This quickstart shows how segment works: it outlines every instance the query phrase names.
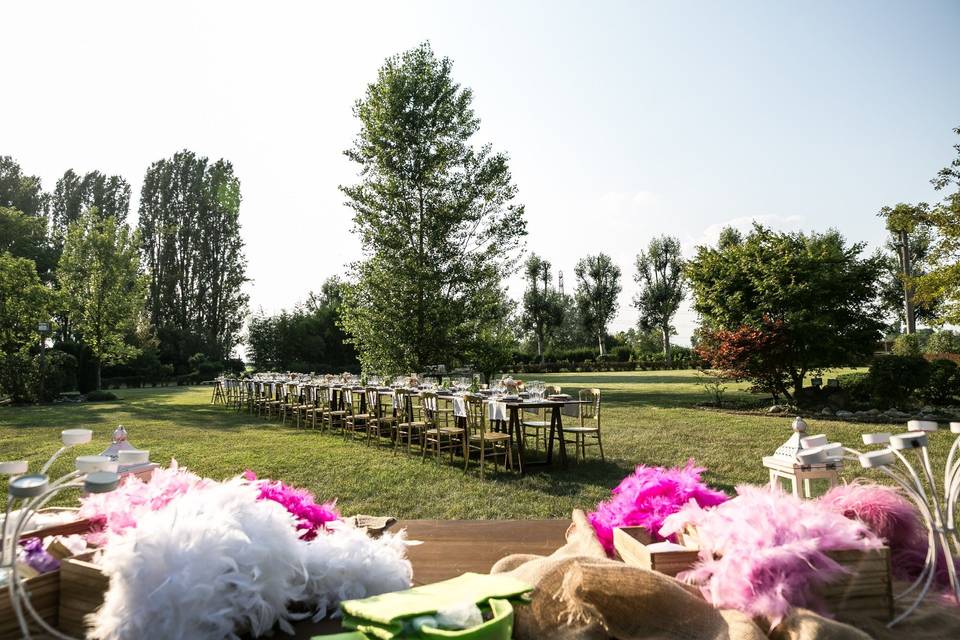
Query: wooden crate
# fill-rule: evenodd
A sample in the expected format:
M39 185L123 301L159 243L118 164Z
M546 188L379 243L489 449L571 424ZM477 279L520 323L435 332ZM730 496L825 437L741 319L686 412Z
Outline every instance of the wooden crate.
M640 527L614 528L614 546L619 556L625 563L662 573L674 577L679 573L690 568L698 559L698 553L697 549L666 543L671 547L678 547L667 550L658 550L661 544L653 543L647 531Z
M889 548L885 547L875 550L850 550L829 552L826 554L852 572L819 589L819 594L823 599L827 608L841 621L854 623L859 619L868 618L889 621L893 616L893 599Z
M24 581L24 585L29 593L33 607L43 620L52 626L56 627L58 623L59 597L60 593L59 580L59 570L39 575ZM0 640L15 640L23 637L6 587L0 593ZM29 628L41 636L43 630L34 622Z
M828 552L827 555L850 571L849 575L844 575L819 589L816 595L822 599L826 608L839 620L852 623L864 619L874 619L888 621L894 616L889 548L884 547L876 550L848 550ZM698 558L696 530L686 531L681 539L687 551L656 552L650 545L650 536L644 529L637 527L614 528L614 545L618 554L624 562L675 577L679 573L692 567Z
M42 619L52 626L57 627L59 621L60 595L60 571L57 570L33 577L24 581L24 585L30 595L31 604ZM15 639L21 638L22 634L6 588L0 589L0 640ZM19 538L23 540L35 537L43 538L53 536L87 533L91 526L90 520L78 518L76 520L53 526L26 531ZM42 629L35 623L31 623L31 630L42 636ZM42 512L53 511L77 511L73 509L51 508L39 510Z
M86 636L88 626L84 618L98 609L102 603L109 585L109 578L103 574L99 566L90 561L94 552L89 552L64 560L61 564L59 580L60 597L59 602L59 629L65 633L81 638Z

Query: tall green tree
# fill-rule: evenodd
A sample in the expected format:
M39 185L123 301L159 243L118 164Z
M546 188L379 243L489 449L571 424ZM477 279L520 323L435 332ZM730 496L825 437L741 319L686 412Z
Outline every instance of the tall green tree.
M453 81L451 60L437 57L427 43L387 60L353 111L362 126L346 156L359 166L359 183L341 187L354 214L354 223L366 257L352 266L352 278L344 293L342 323L359 352L364 368L386 372L422 369L426 365L461 361L469 345L482 344L481 328L501 317L500 282L517 260L526 231L523 206L514 203L516 193L505 154L493 152L489 144L477 146L472 142L480 123L471 106L473 93Z
M68 227L57 275L62 304L71 320L75 332L90 348L96 360L96 388L101 389L101 370L103 366L122 363L135 356L139 351L125 340L127 335L135 330L144 310L145 282L140 272L139 236L127 226L111 217L103 218L91 208Z
M596 338L599 348L599 355L604 356L604 339L608 325L616 314L618 307L617 298L622 289L620 283L621 270L607 254L601 253L595 255L589 255L579 261L575 267L575 274L577 281L575 296L580 318L587 333Z
M39 344L41 337L37 330L39 321L50 321L52 302L50 289L42 283L31 260L13 255L6 251L0 251L0 395L9 396L15 401L28 400L28 387L31 370L30 350Z
M305 303L273 315L257 314L250 320L246 342L248 356L258 370L281 370L328 373L356 367L358 362L355 352L339 324L339 311L342 300L341 283L337 277L331 277L324 282L319 293L311 292Z
M13 207L0 206L0 252L6 251L15 256L25 258L34 262L37 271L43 281L47 282L51 280L56 263L56 254L48 238L45 218L28 215Z
M880 212L880 216L886 218L889 236L884 246L883 270L880 285L881 304L888 315L898 320L909 334L916 331L916 322L922 322L929 325L937 321L941 300L917 301L911 279L924 275L930 267L930 259L935 237L929 226L921 221L930 208L924 202L917 205L898 204L894 207L884 207Z
M564 312L563 302L559 294L551 285L551 263L532 253L525 262L524 272L527 283L522 300L523 312L521 318L521 324L524 330L532 333L536 343L537 356L542 360L549 335L562 324Z
M22 170L19 164L10 156L0 156L0 207L7 207L16 209L28 216L39 217L44 217L47 204L47 197L43 191L39 177L26 175Z
M661 236L651 240L646 251L639 254L636 259L636 273L634 278L639 287L639 291L634 299L634 304L640 312L639 326L642 331L656 329L661 333L664 359L668 367L672 364L671 353L670 336L676 332L671 322L685 296L685 282L683 272L683 262L679 239L668 236Z
M131 192L130 184L121 176L104 174L99 171L89 172L81 176L69 168L57 182L49 203L52 231L52 235L61 245L68 226L80 218L83 212L89 209L96 210L102 218L112 217L119 222L125 221L129 211Z
M686 274L694 297L695 307L707 331L738 337L736 350L749 356L754 365L761 360L767 379L788 380L794 394L801 390L805 374L832 366L849 365L863 360L873 353L882 328L881 313L876 301L881 260L879 256L861 257L865 245L858 243L848 245L839 233L832 230L825 233L780 233L755 224L752 230L739 244L728 244L721 248L699 246L696 257L687 263ZM743 348L742 339L753 331L759 339L749 338L750 349ZM763 353L763 344L775 345L775 351ZM791 391L785 387L780 391L789 396Z
M211 360L224 360L238 342L247 309L248 297L241 289L247 280L243 241L240 234L239 211L241 199L240 184L229 162L222 159L214 162L186 150L152 164L145 174L139 207L139 226L144 264L148 279L148 305L151 322L157 330L165 360L182 367L193 354L201 352Z
M952 324L960 324L960 144L954 144L957 155L949 165L940 170L932 182L936 190L948 192L945 199L930 210L921 220L933 229L936 239L930 254L931 267L927 273L915 277L913 281L917 299L923 303L943 301L940 321ZM960 135L960 127L954 129L955 134Z

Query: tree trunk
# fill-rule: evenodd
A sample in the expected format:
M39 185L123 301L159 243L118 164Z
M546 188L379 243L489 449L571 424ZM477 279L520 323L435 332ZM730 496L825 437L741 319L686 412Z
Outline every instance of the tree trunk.
M599 354L601 357L604 355L603 338L602 331L598 334L598 338Z
M538 332L536 333L537 347L537 354L538 358L541 363L544 361L542 343L543 345L543 339L540 333Z
M902 270L904 293L904 309L906 324L906 334L913 334L916 332L915 321L915 312L913 300L914 295L913 286L908 282L912 274L912 268L909 244L909 234L905 231L900 231L900 259Z
M670 330L669 326L662 327L663 345L663 352L666 368L672 368L672 361L670 339Z
M101 383L101 360L97 357L96 368L96 376L95 380L96 382L96 390L98 391L102 390Z

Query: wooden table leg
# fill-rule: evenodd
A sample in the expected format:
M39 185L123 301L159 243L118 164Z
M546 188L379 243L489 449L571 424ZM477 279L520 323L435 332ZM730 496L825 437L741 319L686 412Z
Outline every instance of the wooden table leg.
M553 408L553 413L551 422L556 424L556 432L559 439L561 464L566 467L567 463L567 454L562 429L562 415L561 408L558 406Z
M518 459L517 461L519 473L523 473L525 457L525 448L522 435L522 425L519 416L519 407L511 407L509 420L508 433L514 433L517 440L517 445Z

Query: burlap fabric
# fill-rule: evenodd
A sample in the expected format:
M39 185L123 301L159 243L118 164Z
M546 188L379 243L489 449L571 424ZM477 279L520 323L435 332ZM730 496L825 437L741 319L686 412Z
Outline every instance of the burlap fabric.
M519 639L648 640L775 640L890 640L904 638L911 640L960 639L960 609L931 602L892 631L881 622L857 622L861 629L825 618L808 610L798 609L771 630L768 621L751 618L739 611L714 609L702 598L697 589L664 575L608 559L582 511L574 511L572 524L567 533L567 544L549 556L513 555L502 559L492 568L491 573L507 573L536 586L530 606L517 608L514 637Z

